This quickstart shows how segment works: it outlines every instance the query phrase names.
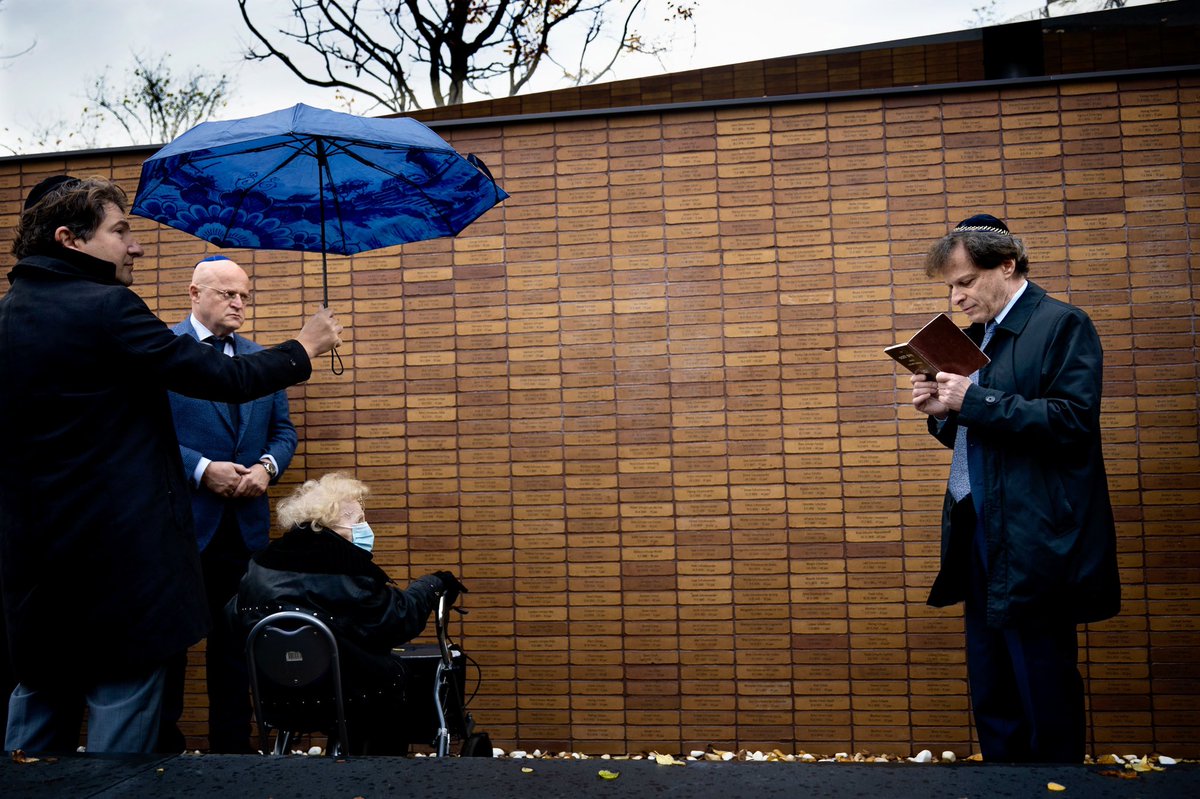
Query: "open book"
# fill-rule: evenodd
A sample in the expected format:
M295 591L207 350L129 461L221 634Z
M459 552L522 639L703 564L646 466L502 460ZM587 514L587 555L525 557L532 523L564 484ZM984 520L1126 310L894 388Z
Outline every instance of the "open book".
M907 342L887 347L883 351L912 372L932 376L939 371L967 376L973 373L988 363L990 358L943 312L932 319Z

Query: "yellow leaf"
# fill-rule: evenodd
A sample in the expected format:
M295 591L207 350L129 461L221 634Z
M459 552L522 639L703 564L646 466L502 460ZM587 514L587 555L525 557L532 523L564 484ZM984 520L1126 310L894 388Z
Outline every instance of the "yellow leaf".
M601 778L605 780L614 780L618 778L621 772L606 770L599 770L597 775Z
M675 759L672 755L668 754L650 753L658 765L668 766L675 765L682 766L685 762Z
M1065 786L1055 782L1048 782L1047 785L1047 789L1051 791L1057 792L1061 792L1066 790Z
M522 767L521 769L522 773L533 773L534 769L530 767Z

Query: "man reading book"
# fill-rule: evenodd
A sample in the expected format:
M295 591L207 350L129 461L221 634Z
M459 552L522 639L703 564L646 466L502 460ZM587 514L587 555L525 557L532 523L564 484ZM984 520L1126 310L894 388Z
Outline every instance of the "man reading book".
M968 671L975 725L985 761L1081 763L1085 753L1084 687L1077 666L1076 625L1108 618L1118 613L1120 596L1114 525L1101 449L1102 348L1094 326L1084 311L1053 298L1026 277L1029 267L1025 246L1000 219L979 214L964 221L932 247L926 259L926 273L947 283L951 301L972 323L967 332L992 360L973 374L912 375L912 404L928 417L928 430L954 453L942 519L941 569L930 591L929 604L940 607L964 601Z

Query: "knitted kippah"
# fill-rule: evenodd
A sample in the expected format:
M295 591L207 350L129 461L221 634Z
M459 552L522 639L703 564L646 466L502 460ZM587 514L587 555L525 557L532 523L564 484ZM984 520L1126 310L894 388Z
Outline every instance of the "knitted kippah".
M1011 233L1003 221L993 216L986 214L977 214L966 219L961 222L954 228L954 232L963 231L980 231L1007 234Z

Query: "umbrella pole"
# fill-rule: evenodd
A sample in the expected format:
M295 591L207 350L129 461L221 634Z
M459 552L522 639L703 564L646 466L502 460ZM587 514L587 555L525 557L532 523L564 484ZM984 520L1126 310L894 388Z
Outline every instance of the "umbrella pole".
M328 308L329 304L328 291L326 238L326 219L324 197L325 176L328 169L328 164L324 139L316 138L317 152L317 166L319 189L318 197L319 205L322 264L323 302L324 307Z
M328 308L329 305L327 270L327 255L322 246L322 269L323 291L323 307ZM344 365L336 346L330 351L331 365L331 372L335 375L340 375L344 373ZM324 234L323 225L322 227L322 235Z
M323 307L329 308L329 296L327 266L326 237L326 220L324 198L325 175L328 169L328 164L324 139L316 138L318 168L319 196L322 265ZM340 375L344 373L344 366L335 346L330 352L331 364L331 372L335 375Z

